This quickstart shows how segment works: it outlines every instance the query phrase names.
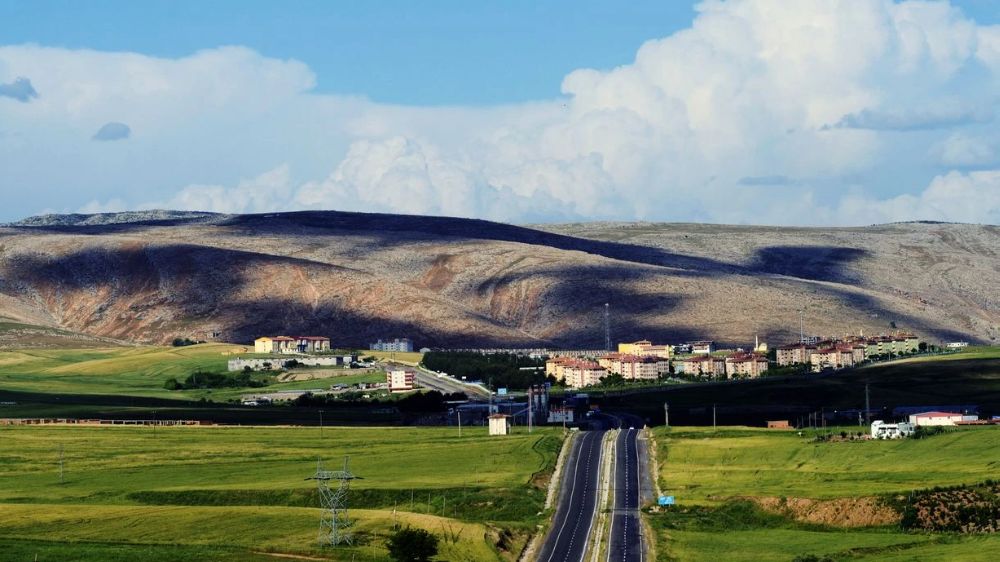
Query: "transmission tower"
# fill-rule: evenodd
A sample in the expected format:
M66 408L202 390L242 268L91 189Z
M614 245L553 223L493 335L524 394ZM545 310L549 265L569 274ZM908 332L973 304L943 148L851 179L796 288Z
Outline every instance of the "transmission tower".
M330 471L323 468L322 461L318 461L315 475L308 479L313 479L317 481L321 507L323 511L320 523L318 540L320 544L334 546L342 544L352 544L352 538L348 529L351 524L348 517L347 504L347 497L351 480L360 479L349 471L349 457L345 457L343 471Z
M609 303L605 303L604 308L604 318L603 316L604 324L605 350L611 351L610 320L610 307Z

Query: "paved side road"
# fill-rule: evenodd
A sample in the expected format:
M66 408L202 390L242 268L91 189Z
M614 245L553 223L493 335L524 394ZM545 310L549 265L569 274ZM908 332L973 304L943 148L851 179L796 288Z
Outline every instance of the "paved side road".
M600 492L599 480L602 444L605 433L602 429L583 432L580 438L574 440L574 449L568 458L563 470L562 483L557 507L552 526L539 553L537 560L541 562L581 562L585 554L596 513L596 509Z
M639 429L635 426L624 425L621 429L615 443L615 465L613 514L611 519L607 562L643 562L645 556L639 510L643 492L641 488L640 472L643 468L639 455L638 442Z

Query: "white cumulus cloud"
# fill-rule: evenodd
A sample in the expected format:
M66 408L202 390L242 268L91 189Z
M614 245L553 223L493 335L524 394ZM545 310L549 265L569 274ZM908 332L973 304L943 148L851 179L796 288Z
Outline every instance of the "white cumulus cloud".
M322 208L471 216L523 222L592 218L774 223L837 224L950 217L977 222L996 221L994 172L952 173L954 168L995 166L990 136L1000 84L1000 26L979 26L947 2L872 0L706 0L688 29L638 45L635 59L614 69L579 69L563 77L562 97L535 103L485 108L384 106L359 98L314 93L312 72L302 63L272 59L241 47L224 47L176 59L28 46L0 47L0 81L27 74L45 95L26 103L0 104L0 123L30 138L0 155L0 164L19 185L35 185L56 200L125 200L130 204L235 212ZM113 118L143 132L115 151L80 146L79 140ZM952 190L978 194L979 205L944 208L941 197ZM54 193L72 183L103 186L98 194Z

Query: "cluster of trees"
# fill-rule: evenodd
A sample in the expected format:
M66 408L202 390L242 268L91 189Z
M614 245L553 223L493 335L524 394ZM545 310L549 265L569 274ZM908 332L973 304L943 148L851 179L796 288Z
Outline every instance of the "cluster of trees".
M546 382L544 371L544 360L509 353L485 354L474 352L435 352L424 353L423 364L429 370L447 373L457 378L466 377L467 380L480 380L491 384L495 388L503 387L520 390L525 389L532 385ZM520 370L523 368L536 368L533 370Z
M205 343L204 341L196 341L186 337L182 338L177 336L172 342L173 347L181 347Z
M438 552L438 537L423 529L414 529L410 527L396 531L388 540L386 546L392 559L398 562L429 562Z
M251 372L243 372L233 375L211 372L196 371L186 377L183 381L179 381L175 378L168 379L164 384L164 388L171 390L208 389L221 388L262 387L269 385L269 381L265 378L255 377Z

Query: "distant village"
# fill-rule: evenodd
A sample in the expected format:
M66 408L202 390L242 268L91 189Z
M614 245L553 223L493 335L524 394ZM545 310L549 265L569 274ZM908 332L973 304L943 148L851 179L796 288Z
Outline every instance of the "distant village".
M814 372L851 368L867 362L911 355L927 350L927 345L912 333L898 332L893 334L868 337L862 335L831 338L804 336L797 342L773 348L755 338L752 348L721 349L714 341L697 341L680 344L655 344L648 340L617 344L617 351L599 350L574 350L570 351L482 349L460 350L487 353L517 353L545 359L545 376L571 389L578 389L601 384L609 377L619 377L622 382L647 382L672 377L700 380L734 380L759 378L770 371L793 372L808 370ZM329 338L321 336L264 336L254 340L254 353L271 355L306 355L310 357L295 359L298 364L312 366L331 365L349 365L357 361L357 355L333 353ZM255 359L231 359L229 370L282 368L290 359ZM406 337L375 341L369 345L370 351L408 353L414 351L414 343ZM956 348L968 345L962 342L947 343L946 348Z
M617 375L625 381L652 381L672 375L709 380L728 380L757 378L774 368L801 366L815 372L848 368L870 361L914 354L927 350L916 335L907 333L870 337L856 336L837 338L803 337L800 342L781 346L770 352L767 343L756 341L752 349L718 349L714 341L699 341L683 344L654 344L647 340L618 344L617 352L568 352L548 358L545 373L570 388L577 389L600 384L607 377ZM947 347L962 347L965 342L955 342Z

